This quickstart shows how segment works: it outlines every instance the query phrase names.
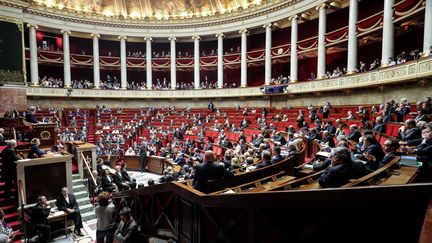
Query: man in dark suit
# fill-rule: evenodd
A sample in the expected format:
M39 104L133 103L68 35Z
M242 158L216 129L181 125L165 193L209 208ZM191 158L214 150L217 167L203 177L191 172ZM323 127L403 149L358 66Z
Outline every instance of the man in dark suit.
M276 146L274 147L273 148L273 153L274 157L273 155L271 162L273 164L281 161L285 159L285 157L281 155L281 148L277 146Z
M372 155L366 154L364 155L366 159L374 164L377 164L379 168L383 166L393 160L396 156L396 151L397 151L399 147L399 143L398 140L394 139L388 139L384 142L383 147L383 149L385 153L385 155L382 160L377 163L376 160L376 158Z
M120 166L115 166L115 171L116 171L114 175L113 176L113 180L114 182L117 186L120 191L125 190L129 190L130 188L129 184L127 182L123 176L122 175L120 170Z
M431 182L432 180L432 123L428 123L424 129L422 131L422 141L414 150L409 152L413 152L417 154L417 160L422 162L422 166L418 175L416 179L416 182Z
M353 125L350 126L350 131L348 135L347 134L347 139L353 141L357 143L359 142L359 138L361 137L361 133L358 130L358 126L353 124Z
M330 157L332 166L327 169L320 177L318 181L321 187L339 187L349 182L350 179L356 179L362 177L370 172L363 163L359 162L352 161L349 149L342 147L336 147L333 151Z
M64 187L60 190L62 195L57 198L56 203L58 210L63 211L68 214L68 219L73 219L75 227L74 232L75 234L79 236L83 236L82 231L81 233L81 229L82 227L83 229L81 216L77 201L76 200L75 196L71 193L69 193L68 187Z
M126 163L122 163L121 166L120 171L122 176L128 184L129 185L131 189L135 189L137 185L136 180L132 178L131 178L126 169Z
M263 150L261 153L261 158L262 162L258 163L255 168L256 169L262 168L267 166L271 165L271 161L272 157L271 156L271 152L267 150Z
M2 159L2 164L1 177L5 183L5 195L10 198L14 197L14 195L12 195L12 183L13 181L17 182L17 175L16 164L15 162L19 160L14 149L16 146L16 141L14 140L10 140L8 141L7 142L7 146L2 152L0 156Z
M140 162L141 172L144 172L147 165L147 144L143 142L141 146L140 145L140 150L139 154L140 158Z
M356 157L361 160L369 162L367 164L367 165L371 170L375 170L379 167L379 162L383 159L385 154L381 146L377 140L372 135L368 135L364 138L364 142L363 146L364 148L362 154L357 154ZM375 161L368 161L367 157L365 156L373 156L375 159Z
M25 118L26 121L30 123L39 123L39 122L36 118L35 114L36 110L36 107L32 106L31 106L26 113Z
M408 119L405 121L405 125L400 128L399 132L398 132L401 139L401 140L406 142L408 146L416 146L420 144L422 140L421 129L417 127L416 121L413 119Z
M205 151L205 162L201 164L200 164L196 167L194 179L193 184L195 189L199 190L206 193L205 182L208 180L214 180L223 179L225 176L226 171L223 165L214 162L216 161L213 151Z
M377 116L375 121L375 125L372 130L374 132L378 132L384 134L386 133L386 126L384 122L382 117L381 116Z
M3 146L6 142L6 140L4 136L3 137L4 129L2 128L0 128L0 146Z
M40 231L41 235L41 237L40 241L43 242L48 242L49 237L50 227L48 223L47 218L50 214L50 206L45 196L42 195L38 197L38 201L34 207L32 208L31 217L31 227L35 230L36 230Z
M122 208L119 213L121 220L116 231L115 232L114 236L115 242L124 243L133 243L137 242L135 238L136 238L136 234L137 232L138 226L137 222L133 219L131 212L131 208L127 207Z

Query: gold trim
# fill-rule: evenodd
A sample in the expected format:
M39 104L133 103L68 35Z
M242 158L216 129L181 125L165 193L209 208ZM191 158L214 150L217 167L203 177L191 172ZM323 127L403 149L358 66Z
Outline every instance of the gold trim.
M347 71L346 75L350 75L355 74L359 71L355 70L349 70L351 71Z
M24 29L23 20L21 19L10 17L4 16L0 16L0 20L3 21L11 23L15 23L18 27L21 33L22 49L22 71L24 84L27 85L27 73L26 69L25 52L25 46L24 41L25 43L24 36Z
M64 88L70 88L73 87L69 84L64 84Z
M290 83L297 83L299 81L297 80L290 80L289 84Z

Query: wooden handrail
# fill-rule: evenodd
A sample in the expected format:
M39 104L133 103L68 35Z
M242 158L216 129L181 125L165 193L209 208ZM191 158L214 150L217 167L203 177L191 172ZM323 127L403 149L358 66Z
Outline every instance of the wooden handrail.
M85 157L83 152L81 152L81 157L83 161L83 163L85 166L85 167L89 173L91 179L94 185L97 185L96 180L93 175L89 165Z
M358 179L354 179L350 182L342 187L353 187L358 185L364 182L366 182L378 175L388 170L394 165L398 163L400 159L400 157L396 156L396 157L386 164L378 169Z

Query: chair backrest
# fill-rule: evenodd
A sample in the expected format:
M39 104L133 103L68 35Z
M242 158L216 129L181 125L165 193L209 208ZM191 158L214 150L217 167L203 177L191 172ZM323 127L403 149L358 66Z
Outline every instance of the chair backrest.
M25 237L26 238L28 239L34 236L34 231L32 227L31 226L31 220L30 211L27 209L21 209L25 211L23 211L20 218L20 222L23 227L23 229Z

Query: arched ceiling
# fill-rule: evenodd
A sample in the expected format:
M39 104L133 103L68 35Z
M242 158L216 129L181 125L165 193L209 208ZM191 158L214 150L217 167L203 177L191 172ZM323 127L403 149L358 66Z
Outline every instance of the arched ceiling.
M246 12L249 8L264 5L268 5L274 2L281 2L278 0L29 0L31 4L64 11L86 13L93 15L98 15L108 17L131 19L154 19L158 20L179 19L198 18L237 12Z

